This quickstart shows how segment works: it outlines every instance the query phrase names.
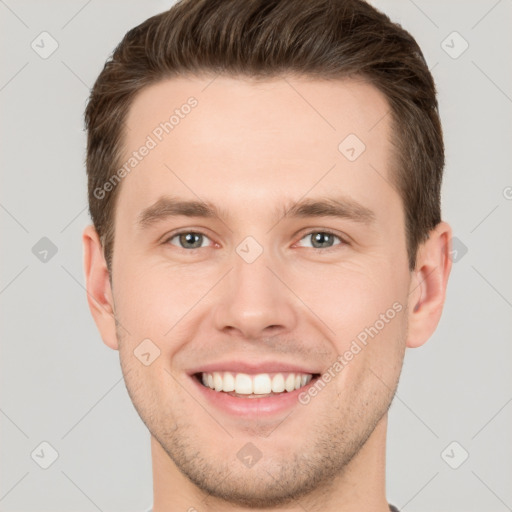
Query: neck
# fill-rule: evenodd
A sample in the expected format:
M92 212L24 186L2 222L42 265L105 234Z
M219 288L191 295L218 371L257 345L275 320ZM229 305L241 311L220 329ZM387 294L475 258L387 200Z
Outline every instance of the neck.
M318 488L305 497L279 508L265 509L265 512L302 512L306 509L311 512L358 512L362 510L370 510L374 512L390 512L385 494L385 462L387 417L386 413L378 424L364 445L333 482L328 483L323 489ZM232 505L228 502L207 496L182 474L155 438L151 436L154 501L153 512L198 512L245 512L257 510Z

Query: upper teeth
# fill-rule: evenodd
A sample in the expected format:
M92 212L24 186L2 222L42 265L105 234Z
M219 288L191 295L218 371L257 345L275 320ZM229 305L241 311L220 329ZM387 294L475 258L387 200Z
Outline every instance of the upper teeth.
M312 380L312 374L294 373L278 373L270 374L266 373L251 375L243 373L221 372L214 372L210 373L202 373L202 381L204 385L216 391L233 392L240 394L268 394L272 392L277 393L285 391L291 392L304 386Z

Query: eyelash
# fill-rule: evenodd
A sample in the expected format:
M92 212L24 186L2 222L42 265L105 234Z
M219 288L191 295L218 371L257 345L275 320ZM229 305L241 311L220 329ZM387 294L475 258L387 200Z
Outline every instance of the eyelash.
M342 237L338 234L328 229L316 229L310 231L303 234L299 240L300 241L307 237L318 233L331 235L338 239L341 243L326 248L322 248L306 247L315 251L328 252L334 250L338 247L348 245L350 244ZM170 243L171 240L181 235L188 234L192 234L201 235L206 238L209 239L208 235L200 231L187 230L183 230L172 234L170 236L166 237L163 243L166 244L175 245ZM179 246L175 246L178 248L188 252L194 252L201 249L203 249L206 247L200 247L196 248L188 249Z

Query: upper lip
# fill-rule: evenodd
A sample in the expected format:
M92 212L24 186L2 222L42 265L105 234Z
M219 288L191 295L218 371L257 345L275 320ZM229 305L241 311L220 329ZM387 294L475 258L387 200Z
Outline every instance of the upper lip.
M199 373L208 373L226 371L237 373L255 374L264 373L274 373L287 372L294 373L317 374L321 371L306 366L275 361L259 362L258 363L238 360L229 360L220 362L206 364L191 370L188 373L192 375Z

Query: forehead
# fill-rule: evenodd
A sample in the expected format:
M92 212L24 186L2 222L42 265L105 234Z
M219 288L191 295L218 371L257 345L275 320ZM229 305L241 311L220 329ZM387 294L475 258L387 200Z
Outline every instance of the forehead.
M281 150L291 149L280 144L289 139L295 152L298 146L294 143L299 136L310 141L336 142L349 133L354 133L364 142L374 146L378 142L384 142L382 135L387 131L389 106L385 96L373 86L362 79L319 80L308 78L277 77L266 80L220 76L182 77L163 80L141 90L133 101L126 120L128 146L140 135L152 133L159 125L169 121L174 113L172 137L188 136L189 143L206 144L228 138L229 143L243 142L249 147L252 142L269 142L278 136ZM194 108L188 108L187 104L192 97L197 104ZM249 140L244 136L249 132L253 135ZM181 122L188 117L193 120L186 122Z
M354 196L363 202L386 208L386 202L398 199L390 185L389 172L391 155L389 106L384 96L373 86L361 80L350 79L335 80L283 77L260 81L221 76L183 77L164 80L142 90L134 99L126 119L124 164L143 146L151 147L135 164L122 184L124 190L118 200L143 208L156 201L167 192L189 198L194 196L244 209L278 200L284 195L289 199L298 199L314 189L315 195L329 192L336 188L337 192Z

